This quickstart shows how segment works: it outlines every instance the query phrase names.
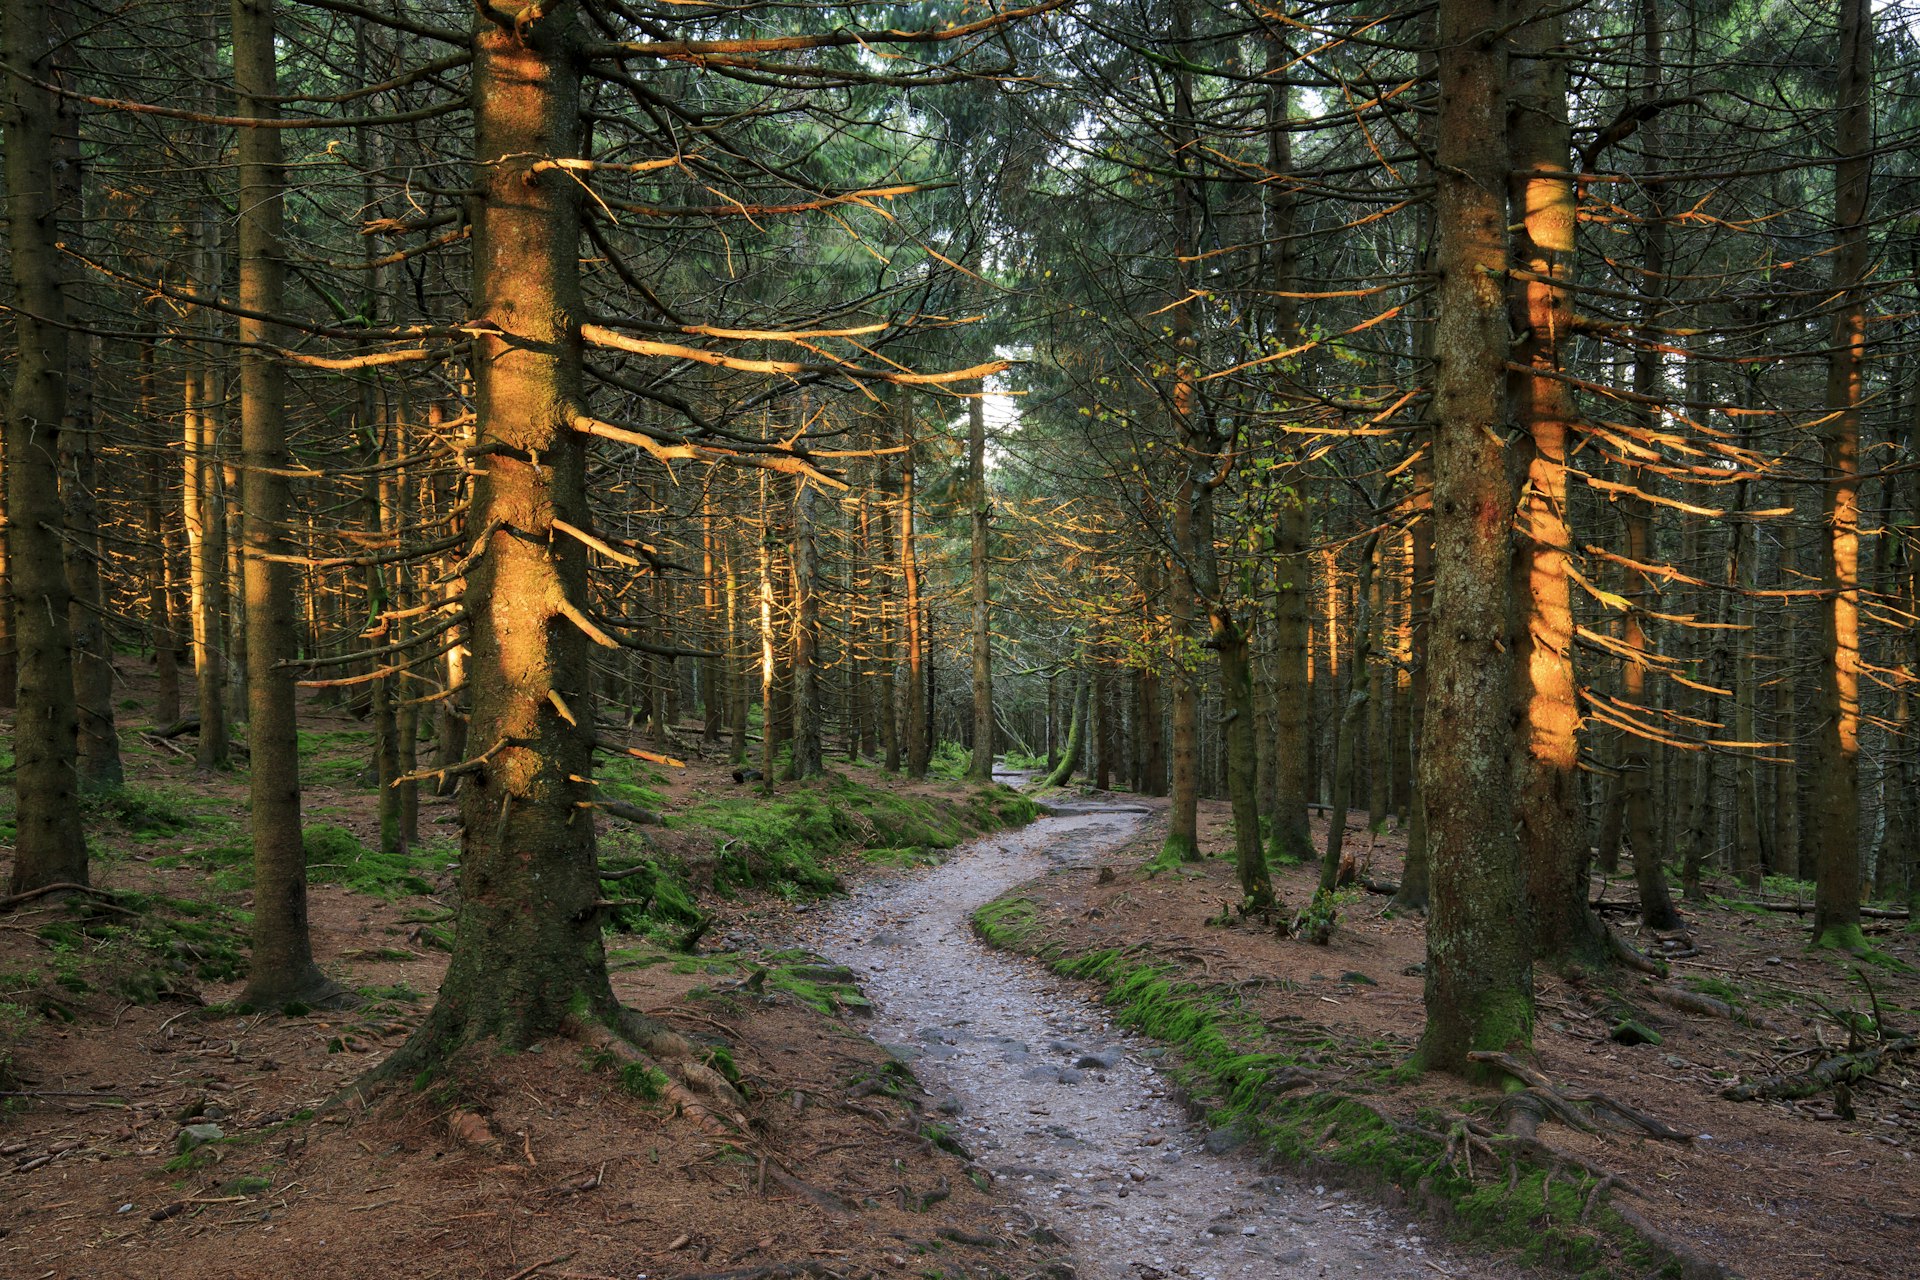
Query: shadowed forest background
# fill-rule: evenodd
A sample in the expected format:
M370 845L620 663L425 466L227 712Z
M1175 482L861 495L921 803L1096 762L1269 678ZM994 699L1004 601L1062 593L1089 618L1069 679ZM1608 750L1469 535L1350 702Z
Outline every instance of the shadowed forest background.
M1418 1016L1379 1084L1510 1094L1451 1126L1366 1113L1474 1184L1473 1153L1572 1173L1582 1229L1614 1178L1606 1159L1547 1149L1534 1130L1610 1114L1642 1143L1689 1140L1665 1119L1542 1075L1571 1000L1613 1046L1659 1046L1657 1006L1782 1038L1712 1083L1850 1122L1870 1096L1906 1145L1920 874L1920 149L1920 53L1910 4L1480 0L1398 5L1048 0L1030 6L643 4L618 0L8 0L4 16L7 370L0 697L11 709L11 956L0 979L0 1090L28 1105L48 1019L97 1019L64 956L204 944L190 901L220 902L222 1009L286 1018L366 1007L367 992L315 938L313 892L428 898L409 943L449 953L429 1007L401 1019L353 1099L560 1038L722 1129L747 1105L708 1053L614 983L629 935L683 960L714 949L743 907L775 909L844 887L834 857L902 868L1035 811L993 776L1153 798L1109 912L1161 943L1174 924L1128 895L1181 894L1179 924L1294 980L1320 948L1416 922ZM1124 992L1056 894L981 917L984 934ZM1199 1057L1237 1107L1287 1091L1287 1075ZM1800 964L1784 1028L1729 977ZM1711 1254L1647 1230L1675 1267Z

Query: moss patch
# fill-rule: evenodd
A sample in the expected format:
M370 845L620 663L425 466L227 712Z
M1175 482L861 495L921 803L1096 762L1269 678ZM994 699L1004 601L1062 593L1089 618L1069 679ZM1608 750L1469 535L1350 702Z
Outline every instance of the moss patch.
M1577 1170L1548 1171L1503 1154L1492 1168L1483 1154L1475 1167L1449 1135L1453 1122L1436 1111L1401 1120L1368 1100L1380 1086L1404 1076L1411 1045L1384 1042L1366 1045L1302 1018L1268 1022L1247 1009L1235 989L1191 981L1183 967L1133 947L1074 953L1057 940L1043 940L1040 912L1033 897L1018 892L987 903L973 915L974 930L988 942L1047 960L1058 973L1099 984L1119 1023L1178 1049L1164 1066L1214 1127L1241 1131L1278 1158L1324 1178L1423 1207L1460 1239L1513 1250L1532 1262L1595 1276L1657 1272L1664 1261L1608 1206L1593 1177Z

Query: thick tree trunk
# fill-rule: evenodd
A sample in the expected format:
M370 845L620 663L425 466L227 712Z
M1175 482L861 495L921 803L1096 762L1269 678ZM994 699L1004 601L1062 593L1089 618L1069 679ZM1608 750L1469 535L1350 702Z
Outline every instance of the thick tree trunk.
M294 657L292 566L283 561L293 548L286 534L289 506L283 375L279 363L265 348L286 343L279 325L261 318L241 318L241 444L246 496L243 525L249 698L249 818L254 864L254 919L252 961L244 999L258 1007L277 1007L295 999L309 1004L341 993L315 966L309 931L293 671L285 664ZM282 312L284 274L282 236L285 177L280 130L258 128L239 130L239 301L255 317ZM270 119L278 115L274 0L234 0L231 11L236 108L245 116Z
M1431 893L1422 1059L1426 1068L1468 1074L1470 1051L1527 1049L1532 1041L1533 991L1519 849L1512 822L1512 656L1505 642L1510 614L1513 492L1502 441L1508 420L1504 372L1511 337L1500 281L1507 268L1506 28L1511 14L1505 0L1441 0L1438 12L1437 234L1439 274L1434 405L1434 531L1436 578L1421 780L1429 822Z
M6 77L5 169L15 307L13 379L6 422L7 531L12 613L18 658L17 712L14 721L16 830L10 892L19 893L57 882L86 883L90 872L75 789L77 724L67 575L63 561L59 463L62 426L66 413L69 336L59 253L53 158L55 95L26 80L54 81L52 7L42 0L9 0L0 19L0 48L17 74Z
M466 584L471 625L472 744L481 759L464 781L461 898L453 957L433 1013L393 1061L400 1070L439 1060L456 1043L483 1039L518 1048L552 1033L573 1013L609 1019L617 1010L605 967L594 827L584 811L591 795L593 713L586 648L587 563L582 543L553 530L555 519L588 529L584 438L571 424L582 411L578 185L563 175L535 171L542 158L578 156L581 144L577 12L566 0L495 0L475 21L473 84L477 196L473 200L473 313L479 327L472 364L479 446L491 449L475 482L467 526L487 543Z
M1860 865L1859 764L1861 641L1859 622L1859 446L1866 363L1865 287L1869 271L1868 200L1872 142L1872 18L1868 0L1841 0L1835 153L1835 246L1831 261L1837 306L1833 316L1826 393L1820 435L1825 483L1822 488L1822 593L1819 631L1822 665L1813 793L1818 811L1814 944L1862 952L1867 946L1859 928Z

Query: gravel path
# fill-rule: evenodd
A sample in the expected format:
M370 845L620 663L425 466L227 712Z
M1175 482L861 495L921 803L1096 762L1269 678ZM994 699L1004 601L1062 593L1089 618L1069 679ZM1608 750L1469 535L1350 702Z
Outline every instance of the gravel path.
M1087 865L1134 833L1145 811L1123 805L1092 803L965 846L940 868L867 885L846 902L815 917L801 942L854 969L877 1009L871 1033L905 1059L952 1119L955 1136L1069 1243L1084 1280L1366 1276L1373 1280L1516 1274L1505 1267L1429 1244L1428 1229L1347 1194L1264 1172L1227 1132L1208 1133L1190 1124L1155 1063L1162 1050L1115 1027L1102 1008L1034 963L989 949L972 938L968 920L973 909L1054 866Z

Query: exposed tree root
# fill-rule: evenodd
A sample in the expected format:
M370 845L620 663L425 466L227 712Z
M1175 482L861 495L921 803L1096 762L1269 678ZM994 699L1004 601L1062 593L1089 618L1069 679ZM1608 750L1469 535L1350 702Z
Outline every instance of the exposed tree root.
M27 902L45 896L62 893L87 895L97 900L97 905L103 908L120 911L126 914L138 914L116 905L115 900L117 895L109 891L73 882L55 882L0 899L0 912L8 911Z
M1606 933L1609 945L1616 959L1627 966L1663 979L1669 976L1668 967L1659 960L1648 956L1630 943L1618 930L1608 927Z
M748 1121L740 1109L745 1106L738 1093L717 1072L693 1059L691 1044L673 1033L656 1031L646 1037L645 1051L608 1026L571 1018L561 1030L569 1038L625 1063L653 1067L670 1063L682 1078L678 1080L663 1070L662 1096L713 1138L736 1139L747 1130ZM695 1090L706 1093L732 1112L722 1113L696 1095Z
M1511 1095L1502 1107L1515 1119L1530 1105L1540 1109L1530 1120L1520 1120L1523 1136L1530 1138L1543 1113L1549 1113L1570 1126L1588 1132L1595 1132L1602 1126L1599 1117L1610 1116L1618 1122L1614 1125L1668 1141L1691 1141L1695 1136L1602 1094L1590 1092L1572 1093L1555 1087L1545 1074L1506 1053L1478 1051L1467 1054L1469 1059L1492 1066L1525 1084L1527 1088L1523 1093ZM1595 1117L1590 1119L1582 1107L1591 1109ZM1532 1099L1532 1104L1522 1104L1520 1099Z
M1783 1099L1804 1098L1855 1082L1872 1074L1890 1057L1913 1050L1920 1042L1920 1037L1906 1035L1858 1051L1831 1056L1804 1072L1776 1074L1723 1089L1722 1096L1730 1100Z
M1783 1036L1791 1034L1787 1029L1767 1019L1740 1009L1726 1002L1700 993L1672 987L1655 985L1647 989L1654 998L1674 1008L1703 1016L1721 1017L1752 1028Z

